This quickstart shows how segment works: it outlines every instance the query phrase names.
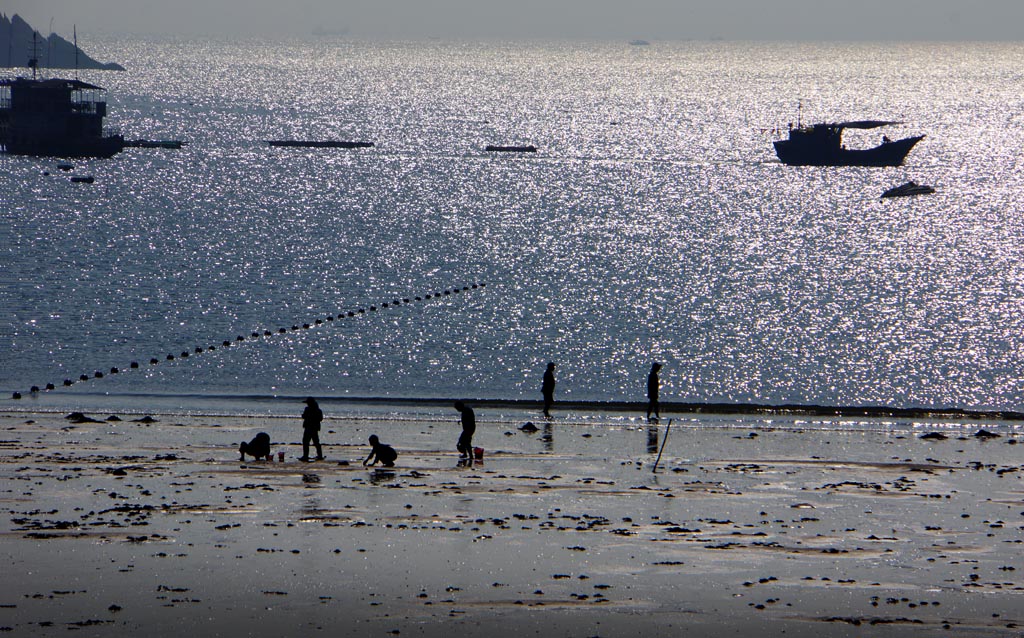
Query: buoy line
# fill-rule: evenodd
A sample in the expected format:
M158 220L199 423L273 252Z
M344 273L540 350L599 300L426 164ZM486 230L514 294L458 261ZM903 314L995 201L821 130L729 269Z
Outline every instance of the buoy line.
M171 361L215 351L219 348L229 348L237 343L284 334L291 332L321 327L334 321L361 316L377 311L445 297L484 288L487 283L475 283L470 285L445 289L439 292L431 292L413 297L395 298L365 307L359 307L354 310L342 311L302 323L276 329L253 330L249 336L237 335L233 340L227 339L222 340L219 345L197 346L192 350L182 350L179 354L169 353L162 360ZM70 378L65 378L61 387L69 387L79 382L105 378L106 374L114 375L122 373L119 367L110 367L108 374L98 369L90 374L81 374L77 381ZM53 383L47 383L42 390L39 386L33 386L29 389L28 394L37 394L44 391L54 391L58 387ZM134 370L141 367L140 361L131 361L127 369ZM148 361L149 365L158 365L161 361L160 357L151 357ZM13 392L12 399L22 399L22 392Z

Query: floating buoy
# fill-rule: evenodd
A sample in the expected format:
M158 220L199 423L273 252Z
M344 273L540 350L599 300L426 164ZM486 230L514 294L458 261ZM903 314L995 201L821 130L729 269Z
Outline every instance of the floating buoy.
M330 322L334 320L334 317L330 315L325 319Z
M386 308L390 305L386 302L385 301L382 305L382 308Z
M291 328L292 331L296 331L299 330L299 329L297 325L293 325Z
M306 323L304 323L302 327L304 328L302 329L308 329L310 328L310 324Z
M415 296L415 301L420 301L422 300L421 297L417 296L416 298Z
M170 361L175 359L175 357L174 355L169 353L169 354L166 355L166 360Z
M215 346L212 345L207 348L207 351L214 351L216 350L216 346Z
M66 387L73 385L74 381L73 381L70 379L66 379L63 381L63 385Z
M94 377L97 378L102 378L105 376L104 375L101 371L97 371L94 373Z
M38 386L32 386L30 389L30 393L36 394L37 393L41 390L40 389Z
M236 341L240 342L245 341L245 337L240 335L236 337Z
M473 284L471 287L473 288L471 289L476 289L478 287L477 284Z
M365 314L365 310L362 308L360 308L356 311L360 314Z
M354 312L350 311L347 314L348 317L352 317L356 314Z
M377 310L376 306L371 305L369 309L372 312Z
M257 338L260 336L259 333L258 333L254 331L254 332L251 333L251 337L253 338Z
M79 380L82 381L86 381L90 378L87 375L83 374L81 374Z
M47 383L46 386L46 390L54 390L55 388L54 384L52 383Z
M410 299L408 298L404 298L403 301L405 304L409 304L410 303Z
M315 324L319 325L323 323L324 322L320 319L316 319L315 322Z
M445 295L449 295L450 293L450 291L448 290L444 290L443 294Z
M94 181L94 177L90 175L91 176L75 176L71 177L71 182L76 183L83 183L92 184Z
M190 355L191 354L187 351L182 351L182 354L181 352L180 357L184 358L188 358Z
M424 298L428 300L432 298L432 295L430 294L426 294Z
M278 332L281 334L283 334L287 332L287 330L286 329L282 327L283 328L279 328Z
M263 336L271 336L272 334L270 330L265 330L263 334L265 335Z
M74 166L71 164L66 163L62 163L57 165L58 170L67 171L73 170Z
M22 396L21 393L15 391L12 395L12 399L19 400L23 397Z
M222 342L222 346L226 347L230 347L231 343L230 341L225 340Z
M132 369L136 369L139 368L139 365L137 361L132 361L130 364L130 368Z

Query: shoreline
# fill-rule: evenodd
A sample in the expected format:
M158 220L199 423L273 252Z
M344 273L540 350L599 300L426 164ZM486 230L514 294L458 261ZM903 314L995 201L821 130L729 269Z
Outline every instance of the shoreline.
M993 410L962 408L898 407L880 405L846 406L709 402L668 402L661 402L662 422L671 417L680 418L688 415L867 418L872 419L916 419L1024 422L1024 412L1009 410ZM300 395L242 395L156 394L89 394L61 395L68 401L57 401L52 406L38 405L41 398L58 396L42 392L7 400L6 405L0 404L0 410L16 412L56 412L73 409L65 406L94 404L93 411L103 411L104 400L112 406L131 404L139 405L149 402L168 402L205 404L220 402L232 405L289 406L302 400ZM317 397L318 402L327 406L362 407L381 409L409 407L434 408L450 408L456 400L464 400L475 408L506 410L525 413L541 412L543 401L524 399L492 399L409 397ZM578 412L604 414L636 414L646 412L647 402L638 401L557 400L553 407L556 412ZM229 409L223 412L207 414L235 415L236 411Z

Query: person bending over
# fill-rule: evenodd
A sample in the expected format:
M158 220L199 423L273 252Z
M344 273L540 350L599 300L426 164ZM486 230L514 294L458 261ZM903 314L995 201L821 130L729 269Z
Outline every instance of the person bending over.
M249 442L242 442L239 447L241 457L240 460L244 461L247 454L252 456L257 460L264 457L270 460L271 453L270 446L270 436L266 433L260 432Z
M460 458L472 461L473 457L473 449L472 440L476 427L475 414L471 407L465 404L461 401L457 401L454 405L455 409L461 413L461 418L462 432L457 443L457 450L460 454Z

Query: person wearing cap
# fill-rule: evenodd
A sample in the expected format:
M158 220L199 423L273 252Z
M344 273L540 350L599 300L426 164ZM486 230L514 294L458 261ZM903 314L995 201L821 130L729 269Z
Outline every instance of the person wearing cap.
M552 418L549 412L554 400L554 392L556 383L554 375L554 371L556 366L555 362L548 362L546 371L543 376L542 389L543 400L544 402L543 414L545 418Z
M456 401L454 404L455 409L461 413L461 418L462 432L457 443L457 450L460 454L460 458L471 464L473 459L473 449L472 440L476 427L475 414L472 408L461 401Z
M307 397L304 402L307 406L304 410L302 415L303 423L303 434L302 441L303 453L299 460L304 461L309 461L309 446L311 441L316 448L317 454L316 460L323 460L324 458L319 437L319 432L321 428L321 423L323 419L323 414L316 400L311 397Z
M659 397L660 385L659 372L662 367L662 363L654 362L649 373L647 383L647 394L648 398L647 415L648 422L652 421L652 412L654 416L653 421L657 422L660 418L660 412Z

